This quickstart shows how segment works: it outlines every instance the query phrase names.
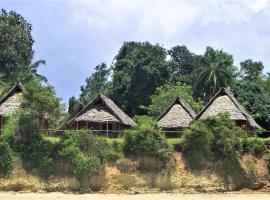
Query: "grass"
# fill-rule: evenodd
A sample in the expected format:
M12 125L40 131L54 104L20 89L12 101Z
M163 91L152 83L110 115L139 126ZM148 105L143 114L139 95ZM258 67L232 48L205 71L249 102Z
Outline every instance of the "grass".
M60 139L60 137L56 136L43 136L44 139L54 144L59 143ZM167 138L168 143L172 145L180 143L182 140L181 136L180 138ZM106 138L107 142L110 144L116 141L116 142L121 143L123 143L124 139L125 138Z
M114 142L115 141L119 143L123 143L124 139L125 138L106 138L108 143L110 144Z
M51 142L53 144L59 143L60 139L60 137L56 136L43 136L44 140Z
M181 142L183 139L181 138L167 138L167 142L171 145L177 144ZM123 143L124 139L125 138L106 138L108 143L111 143L115 141L121 143Z
M178 143L182 142L183 138L181 137L177 137L179 138L167 138L167 142L171 145L178 144Z

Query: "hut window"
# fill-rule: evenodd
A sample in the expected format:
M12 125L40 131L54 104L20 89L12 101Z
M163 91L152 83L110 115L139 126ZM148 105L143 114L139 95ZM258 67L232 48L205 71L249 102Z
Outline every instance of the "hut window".
M102 130L107 130L107 124L102 124ZM113 124L108 124L108 130L113 130Z
M112 124L108 124L108 130L112 130L113 129L113 125Z

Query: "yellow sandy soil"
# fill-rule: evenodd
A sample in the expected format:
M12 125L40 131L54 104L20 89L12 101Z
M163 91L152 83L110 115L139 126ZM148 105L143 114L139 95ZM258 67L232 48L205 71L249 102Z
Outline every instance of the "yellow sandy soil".
M154 194L140 194L136 195L114 194L92 194L76 195L72 194L54 193L43 194L31 193L0 193L0 200L58 200L62 199L65 200L161 200L165 199L176 200L259 200L270 200L270 194L262 193L253 193L249 194L241 193L213 194L170 194L166 193Z

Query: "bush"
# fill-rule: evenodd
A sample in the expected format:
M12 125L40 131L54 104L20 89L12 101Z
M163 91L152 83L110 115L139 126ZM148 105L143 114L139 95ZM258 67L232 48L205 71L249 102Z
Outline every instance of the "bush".
M256 137L250 137L248 138L244 138L242 142L243 149L244 153L250 153L255 155L258 156L265 152L266 152L266 146L264 141L263 140L263 139Z
M148 118L148 119L143 121L139 121L139 126L135 127L134 129L128 130L125 131L123 147L124 154L128 157L133 158L138 158L142 156L152 157L157 159L163 163L165 164L172 156L172 148L167 142L165 138L162 134L160 129L157 126L152 120Z
M183 150L186 157L188 161L191 161L190 166L194 168L207 167L209 163L211 165L214 160L216 164L220 164L224 169L225 171L232 167L233 163L237 160L237 150L241 148L241 138L245 137L245 134L241 128L237 127L227 114L220 114L215 117L210 117L206 119L202 120L194 121L187 130L184 131ZM216 162L218 161L222 161L222 164ZM228 165L225 163L232 163Z
M59 154L61 158L65 163L69 163L70 167L71 173L77 177L81 184L85 185L86 180L90 178L99 174L103 169L103 164L107 161L115 161L120 157L120 153L116 151L113 147L118 148L118 145L114 144L110 145L106 139L97 136L92 134L89 130L79 130L75 131L67 131L61 136L59 146Z
M12 165L12 151L9 145L5 140L1 139L0 140L0 176L3 177L4 177L10 174L11 171L13 166Z
M28 170L38 174L45 177L50 173L50 168L52 160L51 157L53 146L50 142L44 140L38 132L38 128L37 123L31 116L24 114L20 114L13 138L12 147L16 153L20 156L23 162L24 167Z
M116 162L116 164L117 168L121 171L120 172L124 173L128 173L135 172L137 169L137 163L129 159L124 159L126 158L122 159L121 159Z
M194 169L203 167L207 162L207 161L211 161L213 158L213 153L211 148L212 146L213 140L213 136L211 132L208 128L203 121L197 121L193 123L192 123L189 128L185 130L182 145L182 149L184 154L187 159L190 166L190 168L194 168Z
M76 177L80 180L85 177L88 176L92 176L96 174L99 170L100 166L100 159L94 156L85 156L84 154L80 153L74 158L73 166L74 164L74 173Z

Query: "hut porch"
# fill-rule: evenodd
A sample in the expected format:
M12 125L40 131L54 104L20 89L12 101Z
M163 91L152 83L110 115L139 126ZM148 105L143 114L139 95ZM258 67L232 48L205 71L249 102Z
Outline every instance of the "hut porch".
M109 122L111 121L105 122L100 122L82 121L73 121L73 122L67 125L66 128L67 129L77 130L82 129L88 129L92 131L94 133L101 136L116 137L121 133L123 129L123 125L118 122Z

